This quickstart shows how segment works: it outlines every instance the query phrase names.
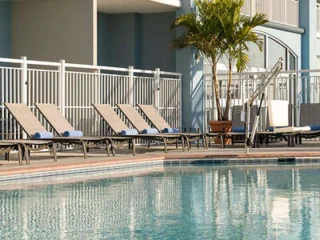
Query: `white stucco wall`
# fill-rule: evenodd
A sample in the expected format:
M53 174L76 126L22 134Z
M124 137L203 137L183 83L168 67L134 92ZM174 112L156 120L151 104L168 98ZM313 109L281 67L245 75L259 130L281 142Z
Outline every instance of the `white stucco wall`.
M52 61L58 61L64 58L67 62L89 64L96 64L97 59L96 54L96 0L68 1L55 1L33 0L25 1L12 1L12 57L19 58L22 56L26 56L30 59Z
M266 27L257 27L256 29L261 32L273 37L279 41L280 41L286 46L292 50L298 57L298 67L300 70L301 66L301 34L277 29Z

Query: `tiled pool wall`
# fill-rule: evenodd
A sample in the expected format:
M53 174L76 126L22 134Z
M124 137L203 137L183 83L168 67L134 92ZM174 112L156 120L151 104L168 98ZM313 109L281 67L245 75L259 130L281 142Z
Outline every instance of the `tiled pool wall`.
M238 159L240 158L232 159L183 159L165 160L164 162L164 166L184 165L197 164L202 164L225 165L267 165L265 164L270 165L293 164L298 165L320 164L320 158L316 157L289 157L285 158L281 157L282 158L258 158Z
M106 175L111 174L137 170L145 170L143 171L151 170L157 167L183 166L190 165L204 165L227 166L249 166L264 165L271 166L292 165L299 166L320 165L320 158L316 157L289 157L285 158L281 158L268 158L228 159L172 159L135 162L136 163L127 163L93 166L89 166L76 168L52 170L35 172L30 172L0 176L0 182L4 183L17 180L23 180L41 178L52 178L60 176L67 176L84 175L86 174L104 172Z

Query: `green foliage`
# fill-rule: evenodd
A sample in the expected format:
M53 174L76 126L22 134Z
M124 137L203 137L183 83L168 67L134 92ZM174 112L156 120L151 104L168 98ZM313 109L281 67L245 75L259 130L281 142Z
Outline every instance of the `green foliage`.
M246 16L241 14L241 9L245 0L195 0L197 12L184 14L176 18L172 25L172 29L179 28L185 29L183 33L173 41L173 47L179 49L184 48L188 46L192 46L199 51L206 57L211 60L213 72L213 81L217 84L216 66L222 55L225 55L229 63L229 70L235 64L238 71L244 71L250 59L248 54L249 50L248 43L254 43L261 51L263 48L263 41L253 29L258 26L265 24L267 22L266 15L258 13L251 17ZM229 82L227 92L227 106L223 115L221 113L218 95L218 88L216 84L215 88L215 94L217 102L218 115L220 119L226 118L230 103L230 90L232 78L232 72L229 75Z

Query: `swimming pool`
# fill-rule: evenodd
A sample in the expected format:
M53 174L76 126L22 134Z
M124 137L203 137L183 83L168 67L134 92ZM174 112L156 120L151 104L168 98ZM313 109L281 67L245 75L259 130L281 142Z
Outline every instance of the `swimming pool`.
M113 178L82 180L74 183L42 184L26 184L20 187L0 188L0 239L165 239L320 239L320 166L300 167L291 166L220 167L214 166L198 166L168 167L153 172Z

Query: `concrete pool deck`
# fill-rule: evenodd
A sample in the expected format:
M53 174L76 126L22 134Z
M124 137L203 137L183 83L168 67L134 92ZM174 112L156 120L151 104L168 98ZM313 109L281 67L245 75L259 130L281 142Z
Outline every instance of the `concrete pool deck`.
M108 167L116 168L127 165L129 166L155 164L180 164L182 159L186 163L196 161L198 162L212 160L218 161L227 160L228 164L233 163L244 163L264 161L266 159L291 161L297 159L313 159L312 162L316 163L320 163L320 142L311 142L293 147L288 148L284 142L280 142L259 148L254 148L250 150L250 154L245 154L243 144L237 144L233 146L228 146L223 150L217 145L212 146L207 149L192 147L190 151L183 151L170 145L168 153L164 153L162 146L151 147L149 150L144 146L137 146L137 155L133 156L130 150L123 147L116 147L116 157L108 157L103 149L94 149L89 152L87 159L84 159L81 150L71 150L58 152L58 161L54 162L52 157L48 152L34 153L31 154L30 165L26 165L24 160L23 165L18 164L17 154L14 153L10 155L10 161L5 160L3 155L0 156L0 176L7 176L23 174L32 174L42 172L50 172L65 171L77 169Z

